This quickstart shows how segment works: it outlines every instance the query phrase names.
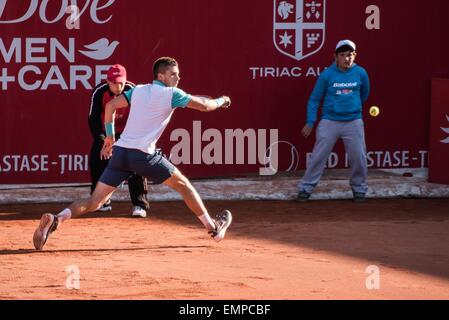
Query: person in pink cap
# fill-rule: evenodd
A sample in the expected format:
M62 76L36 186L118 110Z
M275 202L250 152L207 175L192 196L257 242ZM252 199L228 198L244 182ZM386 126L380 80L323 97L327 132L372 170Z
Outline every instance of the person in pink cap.
M125 92L136 86L131 82L127 81L127 73L125 68L119 64L115 64L108 69L106 81L99 84L93 91L90 101L91 101L88 122L93 141L90 153L90 161L91 195L94 190L100 177L107 166L109 159L101 159L101 151L103 147L106 134L104 126L104 119L105 107L108 102ZM133 175L128 180L128 184L130 196L133 206L132 216L137 217L146 217L149 207L149 203L147 199L147 182L144 177L137 175ZM114 120L116 133L120 136L125 126L129 113L129 109L121 109L116 112ZM112 210L111 202L107 201L98 211L108 211Z

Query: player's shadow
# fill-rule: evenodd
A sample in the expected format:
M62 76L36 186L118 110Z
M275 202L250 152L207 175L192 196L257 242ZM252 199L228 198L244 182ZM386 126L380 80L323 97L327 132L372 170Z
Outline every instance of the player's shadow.
M210 213L218 213L225 207L233 212L233 222L226 237L234 239L238 237L266 239L303 248L307 252L332 252L365 260L368 265L385 266L394 269L404 269L449 279L449 233L447 227L449 223L449 199L369 199L363 203L355 203L350 200L312 201L305 203L299 203L292 201L211 201L206 203ZM170 210L161 206L154 211L159 219L166 219L182 224L198 225L199 223L182 202L170 204Z
M69 205L70 204L51 203L49 204L27 204L5 205L0 205L0 221L9 221L32 220L39 220L43 213L52 213L56 214ZM78 219L95 218L131 218L132 205L128 203L115 203L112 211L102 212L94 212L83 215Z
M175 246L164 246L141 247L121 248L103 248L81 249L59 250L41 250L27 249L5 250L0 250L0 256L5 255L41 255L45 255L55 253L92 253L115 252L138 251L150 251L173 250L180 250L206 248L211 247L202 245L194 246L179 245Z

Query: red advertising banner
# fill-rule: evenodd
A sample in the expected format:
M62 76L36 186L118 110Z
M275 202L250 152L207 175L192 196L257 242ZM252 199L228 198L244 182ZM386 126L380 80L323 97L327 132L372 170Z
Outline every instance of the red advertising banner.
M429 165L429 181L432 182L445 184L449 184L449 172L448 168L449 160L449 79L432 79L431 111L430 132Z
M188 177L204 177L238 175L250 173L268 174L304 169L314 143L314 138L304 139L299 132L305 123L307 101L319 74L332 63L335 44L342 39L352 39L357 45L357 62L366 69L370 77L372 90L363 114L365 122L369 168L427 168L430 79L434 77L449 77L449 44L447 40L449 1L431 0L423 6L421 2L379 0L375 2L355 0L264 0L258 1L240 0L215 1L205 0L126 1L122 0L0 0L0 184L89 182L89 152L92 141L87 122L92 88L104 79L109 65L120 63L127 68L129 80L138 83L152 82L151 64L160 56L172 56L180 62L181 80L179 87L188 93L216 97L224 94L230 96L233 102L230 109L207 113L184 109L175 111L171 122L157 144ZM331 168L343 168L348 166L342 143L338 143L327 165ZM367 114L370 105L380 106L380 116L373 118Z

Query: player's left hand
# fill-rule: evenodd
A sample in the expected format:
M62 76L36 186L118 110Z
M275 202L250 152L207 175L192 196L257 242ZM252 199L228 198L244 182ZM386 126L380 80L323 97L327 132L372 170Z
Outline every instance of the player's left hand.
M225 101L225 102L222 107L223 108L227 108L231 105L231 101L229 97L228 96L224 96L222 97Z
M112 149L114 142L114 138L110 136L109 136L105 138L103 146L101 152L100 157L102 160L106 160L111 158L112 154Z

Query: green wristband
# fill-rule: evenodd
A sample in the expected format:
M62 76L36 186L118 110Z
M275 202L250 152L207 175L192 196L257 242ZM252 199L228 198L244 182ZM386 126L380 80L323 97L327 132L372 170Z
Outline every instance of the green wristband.
M109 136L113 136L111 137L115 136L114 123L112 122L108 122L110 123L105 123L105 127L106 135Z

